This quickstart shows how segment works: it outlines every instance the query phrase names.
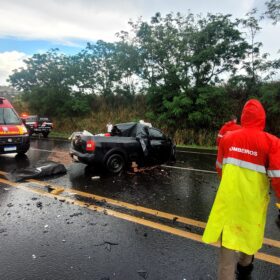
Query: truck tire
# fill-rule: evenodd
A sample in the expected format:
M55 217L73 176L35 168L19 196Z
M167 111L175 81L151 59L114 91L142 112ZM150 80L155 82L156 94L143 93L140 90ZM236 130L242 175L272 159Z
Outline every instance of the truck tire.
M50 132L42 132L44 138L47 138L49 133Z
M106 161L105 165L107 170L108 171L113 174L117 174L121 172L125 167L125 161L124 157L120 154L116 153L112 154L111 154Z
M17 155L21 156L25 155L25 152L26 154L29 149L24 149L26 150L22 150L17 153Z

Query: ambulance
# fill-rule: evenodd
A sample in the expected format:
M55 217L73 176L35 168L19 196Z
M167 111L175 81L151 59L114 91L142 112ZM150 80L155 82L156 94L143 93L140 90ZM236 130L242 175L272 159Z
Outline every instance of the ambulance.
M28 132L24 124L9 101L6 98L0 97L0 154L12 153L23 154L27 152L30 146L30 140Z

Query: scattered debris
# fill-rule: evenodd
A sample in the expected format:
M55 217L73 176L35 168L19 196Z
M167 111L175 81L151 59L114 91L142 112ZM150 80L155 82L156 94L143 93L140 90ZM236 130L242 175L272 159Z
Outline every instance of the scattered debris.
M104 241L105 244L109 244L113 246L118 245L120 244L118 243L108 241Z
M134 172L138 172L138 166L136 162L132 162L131 167L133 171Z
M173 219L173 223L175 223L178 219L178 217L174 217Z
M185 229L186 229L191 232L192 232L192 227L188 225L185 225Z
M139 270L138 272L137 270L138 275L142 277L143 279L147 279L148 277L148 272L143 270Z
M76 212L78 213L74 213L69 216L72 217L83 215L83 213L81 212Z
M43 188L47 189L48 193L52 193L51 194L57 195L63 192L64 190L64 188L55 187L50 185L43 186L45 187Z
M118 243L107 241L102 242L104 243L93 245L94 246L105 246L105 249L110 252L111 251L111 247L114 246L120 245Z
M47 189L47 190L50 194L55 188L53 186L49 185L45 185L44 188Z
M141 167L138 167L138 166L134 161L131 166L133 173L129 172L126 173L130 175L135 175L135 173L150 174L152 170L155 173L160 173L162 175L167 175L165 170L159 170L160 166Z
M5 228L1 229L0 230L0 234L7 232L7 229L3 229Z
M33 259L36 259L36 255L34 253L32 256Z
M91 177L91 180L96 180L100 179L100 176L95 176Z
M111 245L108 243L105 244L105 248L107 251L111 251Z
M11 203L7 204L7 207L11 207L15 206Z
M42 206L42 202L38 201L36 204L37 207L41 209L42 209L43 205Z
M67 171L64 165L63 164L52 161L38 161L37 165L25 168L22 168L16 169L4 176L8 179L8 180L16 182L23 181L27 179L38 178L46 177L48 176L61 174L65 174Z
M61 194L64 190L64 188L57 188L51 192L52 194L56 195Z

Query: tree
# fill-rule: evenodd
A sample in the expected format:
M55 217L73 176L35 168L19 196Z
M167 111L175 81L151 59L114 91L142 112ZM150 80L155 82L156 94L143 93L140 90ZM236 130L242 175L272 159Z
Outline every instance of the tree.
M109 97L114 95L115 88L121 77L121 73L116 63L116 59L115 52L116 48L115 44L105 42L100 40L95 44L87 44L86 52L88 65L85 65L87 71L92 74L89 80L93 81L94 88L94 92L105 97Z
M139 92L138 85L139 81L138 76L140 72L141 66L141 61L138 50L133 44L133 42L126 42L124 37L118 35L119 38L121 38L121 41L116 43L115 54L115 60L116 64L120 71L121 75L116 91L117 95L123 96L129 99Z
M268 18L273 20L273 24L275 24L279 22L280 20L280 0L270 0L265 3L267 7L267 11L265 12L265 16L269 17Z
M264 83L260 89L261 95L261 100L264 105L266 109L267 115L267 126L268 130L275 134L279 136L279 131L280 121L279 117L280 113L280 83L279 81L277 82Z
M249 47L247 53L247 59L244 60L242 69L243 68L246 72L247 75L242 79L246 82L249 92L253 92L257 91L258 86L256 85L263 79L262 75L269 69L269 65L267 59L268 55L267 53L261 54L262 42L256 42L256 36L261 29L260 24L259 26L259 21L256 17L257 10L253 8L253 10L246 14L245 18L240 20L240 22L244 28L248 31L247 35L249 39Z
M81 95L78 103L77 101L75 92L73 89L73 80L71 75L69 75L69 64L66 56L58 52L58 49L53 49L43 54L35 54L30 58L25 61L26 66L15 71L9 78L10 83L19 90L23 91L23 99L28 102L30 108L33 113L45 114L49 116L61 116L78 115L89 111L89 106L86 106L86 103L81 100Z
M142 70L139 74L145 84L148 95L148 102L150 111L149 116L160 121L168 126L173 126L188 115L198 111L197 106L198 90L192 90L204 87L217 85L223 81L222 76L228 73L234 73L241 61L245 56L248 46L241 33L238 29L238 22L231 20L230 15L213 15L209 14L205 17L199 16L196 17L190 13L186 16L179 14L169 14L163 17L158 12L152 18L150 23L139 21L131 24L135 36L133 39L139 51L142 62ZM187 124L185 123L179 122L182 126Z

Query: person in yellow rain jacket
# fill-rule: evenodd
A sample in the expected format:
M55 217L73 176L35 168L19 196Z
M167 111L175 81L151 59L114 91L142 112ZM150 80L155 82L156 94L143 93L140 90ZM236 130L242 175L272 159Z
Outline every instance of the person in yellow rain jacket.
M210 243L221 242L221 247L219 255L218 276L219 280L230 280L235 279L235 270L240 280L245 275L249 275L253 268L253 263L254 254L261 248L263 240L266 220L267 207L269 200L269 180L274 189L277 197L280 201L280 141L277 137L263 131L265 124L265 112L259 100L251 99L245 105L242 112L241 121L242 128L228 133L221 140L218 150L218 155L216 165L216 169L221 177L221 181L202 239L206 243ZM237 250L239 253L239 258L237 263Z

